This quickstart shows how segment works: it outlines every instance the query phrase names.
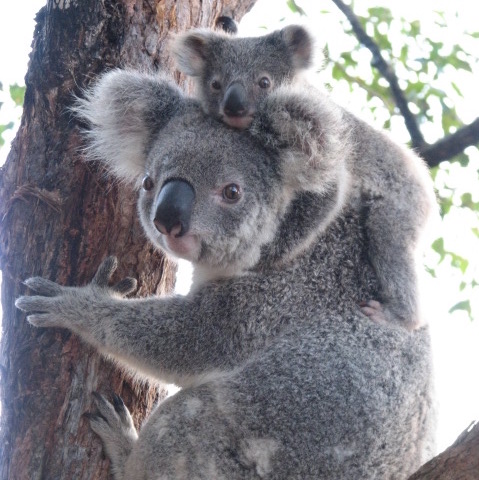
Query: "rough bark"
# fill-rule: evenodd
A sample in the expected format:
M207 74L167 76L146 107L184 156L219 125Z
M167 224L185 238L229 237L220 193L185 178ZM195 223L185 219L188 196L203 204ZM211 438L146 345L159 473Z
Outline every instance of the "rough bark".
M454 444L420 468L409 480L477 480L479 477L479 423L475 422L461 434Z
M38 14L29 69L26 78L25 108L20 129L6 164L0 173L0 218L1 222L0 253L2 273L3 333L0 362L2 393L0 475L1 479L108 479L108 461L103 457L100 441L90 430L84 413L91 409L92 390L120 393L131 410L138 425L164 390L139 382L98 355L67 331L34 329L14 306L14 301L25 289L21 281L33 275L40 275L66 285L84 284L91 279L102 258L109 254L116 254L120 260L119 276L129 275L139 279L139 296L152 292L164 293L172 288L175 268L163 259L147 242L136 219L136 193L120 185L112 184L94 164L82 162L80 128L68 111L74 97L102 70L122 65L145 69L172 67L167 48L167 34L194 26L211 26L219 15L227 15L238 19L250 8L254 0L179 1L167 0L72 1L48 0L48 4Z

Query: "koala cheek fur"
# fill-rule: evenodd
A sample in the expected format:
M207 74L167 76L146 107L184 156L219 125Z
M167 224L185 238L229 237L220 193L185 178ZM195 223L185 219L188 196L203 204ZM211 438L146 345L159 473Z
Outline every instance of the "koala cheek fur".
M237 131L204 114L200 104L184 96L168 79L127 71L113 71L101 77L76 110L91 125L88 152L121 180L139 186L138 212L148 238L160 249L192 260L198 280L189 295L135 299L120 298L134 286L130 278L112 287L106 286L117 262L107 258L89 286L66 288L41 279L31 279L40 295L18 299L18 307L32 315L62 316L62 323L104 353L141 374L182 386L182 390L156 408L138 434L121 399L95 396L99 414L91 418L92 427L103 440L116 479L191 479L210 478L247 479L405 479L432 455L434 422L429 336L427 328L404 329L403 305L412 305L405 315L415 314L415 291L407 290L407 281L415 276L407 255L392 265L384 261L399 246L411 244L403 232L419 231L424 219L415 218L406 201L429 202L429 184L416 158L318 93L310 96L292 87L277 88L259 104L249 131ZM195 199L175 205L178 218L165 219L158 212L162 188L173 180L189 184ZM266 50L285 44L301 67L310 55L301 30L286 30L265 40ZM359 302L380 295L393 306L392 320L379 324L361 313ZM202 71L201 59L189 50L182 61L192 63L190 75ZM211 40L199 36L189 46L196 50Z

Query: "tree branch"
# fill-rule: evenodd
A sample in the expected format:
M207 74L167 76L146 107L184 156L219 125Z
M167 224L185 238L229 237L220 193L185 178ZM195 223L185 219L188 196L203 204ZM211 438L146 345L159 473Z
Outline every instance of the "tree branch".
M409 108L407 100L399 85L398 79L392 68L386 61L382 55L378 46L362 27L357 17L349 6L345 4L342 0L332 0L335 5L342 11L350 23L360 43L370 50L373 56L371 65L378 69L388 82L397 106L405 121L406 127L410 134L413 148L420 150L426 145L424 138L419 128L415 117Z
M433 144L426 144L418 149L417 148L417 153L424 158L424 159L430 167L435 167L442 161L449 159L460 153L469 146L473 146L479 144L479 117L471 123L461 128L454 133L443 138Z
M331 0L342 11L350 23L360 43L370 50L373 56L371 65L379 70L383 77L388 81L396 104L405 121L406 127L411 137L412 146L424 159L430 167L435 167L441 162L449 159L462 152L467 147L479 144L479 118L470 124L461 128L453 134L447 136L433 144L428 144L420 131L416 118L410 110L404 93L399 86L398 78L392 68L383 57L378 46L362 27L357 17L349 6L341 0Z
M459 437L453 445L421 467L418 471L409 478L409 480L425 480L456 479L471 480L476 479L479 471L479 423L473 422Z

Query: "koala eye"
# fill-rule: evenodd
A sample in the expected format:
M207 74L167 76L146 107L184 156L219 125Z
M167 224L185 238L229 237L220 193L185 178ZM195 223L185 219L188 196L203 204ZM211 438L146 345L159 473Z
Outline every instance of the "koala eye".
M152 190L154 186L154 183L152 179L149 175L147 175L143 178L142 182L142 186L143 190L148 191Z
M225 187L224 188L222 192L223 197L226 201L230 203L234 203L238 201L240 199L241 195L241 191L239 186L235 184L230 184Z
M214 80L211 82L211 86L212 90L216 91L220 91L221 89L221 84L218 80Z
M262 89L266 89L270 88L271 84L271 82L269 78L265 76L259 80L258 84Z

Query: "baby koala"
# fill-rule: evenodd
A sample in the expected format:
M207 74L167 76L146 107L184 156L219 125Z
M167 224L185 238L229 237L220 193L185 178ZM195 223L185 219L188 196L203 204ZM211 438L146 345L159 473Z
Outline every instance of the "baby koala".
M215 32L204 29L190 31L185 34L177 36L172 44L172 51L179 69L187 75L194 77L197 83L197 92L205 112L221 120L234 128L244 129L250 125L259 103L265 96L282 83L292 83L300 71L310 67L312 60L313 42L308 32L300 26L288 26L265 36L246 38L237 37L221 32Z
M364 212L364 226L368 244L368 256L379 280L379 301L367 298L361 305L362 312L377 322L394 321L412 330L421 325L421 316L419 307L417 271L421 240L428 220L436 205L431 180L424 162L411 151L395 143L385 134L376 130L341 107L343 127L347 132L353 149L345 160L348 173L344 178L343 188L347 190L349 200L360 203ZM233 128L244 129L249 127L261 102L280 86L288 85L302 95L305 109L312 99L330 101L325 94L311 87L294 86L302 71L312 65L313 39L305 28L292 25L264 36L243 38L206 30L193 30L177 36L171 46L179 69L196 80L198 96L204 110ZM313 132L315 121L321 123L321 112L311 119ZM322 125L325 129L339 128L334 125ZM303 141L298 134L297 143Z

